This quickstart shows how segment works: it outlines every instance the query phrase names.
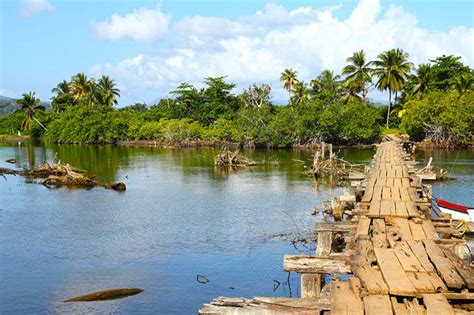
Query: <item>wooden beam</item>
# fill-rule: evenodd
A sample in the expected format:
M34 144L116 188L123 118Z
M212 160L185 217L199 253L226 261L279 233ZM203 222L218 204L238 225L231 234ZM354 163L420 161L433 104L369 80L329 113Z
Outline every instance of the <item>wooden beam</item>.
M337 274L338 273L351 273L351 269L350 266L345 264L345 262L322 257L312 257L301 255L284 255L284 270L288 272L313 273Z

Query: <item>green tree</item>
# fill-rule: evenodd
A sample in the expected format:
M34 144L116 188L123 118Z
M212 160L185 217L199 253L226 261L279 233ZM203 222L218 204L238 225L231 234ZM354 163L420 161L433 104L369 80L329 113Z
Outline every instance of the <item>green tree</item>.
M35 116L38 111L44 111L46 110L45 106L41 105L41 100L35 97L35 93L30 91L30 92L22 94L22 98L19 99L15 102L19 105L21 105L21 109L25 111L28 117L22 122L21 128L25 130L31 130L33 121L36 121L44 130L48 130L44 126Z
M90 86L91 84L86 74L82 73L78 73L71 78L70 89L70 93L74 96L75 100L78 100L86 96L90 91Z
M373 61L374 68L373 73L377 78L376 87L381 91L389 90L389 103L386 120L386 127L389 128L389 120L392 104L392 94L395 93L395 100L396 100L398 92L402 91L408 76L414 64L408 61L408 54L400 49L392 49L379 54L379 55L377 60Z
M298 104L306 102L309 98L309 90L307 86L308 85L301 81L297 81L293 86L293 87L291 91L292 95L291 100L293 104L298 105Z
M71 93L70 86L70 84L65 80L61 81L56 87L52 89L52 93L56 93L56 96L51 97L51 104L53 108L53 111L57 113L65 110L68 106L73 105L77 102L75 100Z
M317 96L321 99L331 101L337 100L340 94L341 85L340 80L340 76L333 73L335 72L325 68L317 78L311 81L312 94Z
M460 61L461 57L457 56L449 55L442 55L442 56L429 61L433 63L432 68L432 84L434 90L447 91L451 89L455 82L454 82L456 77L463 74L472 74L472 69L464 64Z
M455 78L454 83L454 87L457 92L458 92L459 96L460 97L461 97L466 93L470 91L471 91L474 82L474 78L473 75L469 74L460 74Z
M419 98L421 98L428 92L429 92L432 79L432 69L430 64L424 63L426 64L420 64L418 68L416 70L416 75L414 75L412 79L413 83L413 92L412 90L413 95Z
M118 103L117 99L120 97L120 90L116 86L115 82L107 76L103 75L99 80L97 84L97 93L101 104L110 107Z
M290 68L289 69L287 68L281 73L280 80L283 84L283 88L289 93L289 101L291 98L291 90L293 89L293 85L298 81L297 78L297 71L294 70Z
M352 56L347 58L345 62L350 63L344 67L341 73L346 76L346 81L354 81L348 85L352 87L352 88L360 90L362 95L363 100L365 101L368 90L367 86L371 81L371 72L372 74L371 62L367 62L365 53L362 49L361 51L354 52Z

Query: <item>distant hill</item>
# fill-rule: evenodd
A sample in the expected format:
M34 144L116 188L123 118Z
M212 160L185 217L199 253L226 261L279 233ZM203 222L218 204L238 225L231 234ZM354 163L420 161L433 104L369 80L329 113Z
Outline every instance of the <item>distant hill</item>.
M0 96L0 116L5 116L13 112L17 109L18 109L18 105L16 103L16 99L11 98L3 96Z
M0 95L0 116L5 116L10 114L14 112L19 109L19 107L16 103L16 99ZM48 102L42 102L41 104L45 106L48 111L51 108L51 104Z

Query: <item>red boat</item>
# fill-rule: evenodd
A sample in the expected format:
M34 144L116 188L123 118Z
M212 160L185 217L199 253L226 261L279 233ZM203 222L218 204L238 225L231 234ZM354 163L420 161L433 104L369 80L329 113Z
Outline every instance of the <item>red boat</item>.
M456 204L445 201L439 198L437 200L436 198L436 203L442 212L451 214L452 219L459 220L463 220L469 222L474 222L474 207L470 207Z

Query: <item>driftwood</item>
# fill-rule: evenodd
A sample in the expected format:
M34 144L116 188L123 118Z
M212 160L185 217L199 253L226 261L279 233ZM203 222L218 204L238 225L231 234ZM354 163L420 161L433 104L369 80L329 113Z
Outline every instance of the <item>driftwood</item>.
M226 148L225 148L221 150L219 154L214 157L214 165L217 166L247 166L256 165L256 162L247 158L244 156L239 154L238 151L233 152Z
M307 175L311 175L316 177L325 176L329 175L343 178L347 178L349 175L349 173L355 169L359 169L360 165L353 164L346 161L342 159L337 157L337 154L333 154L332 147L329 143L329 155L326 159L325 152L325 148L326 144L322 143L320 150L315 153L312 164L309 169L305 172Z
M54 163L50 164L46 162L38 168L31 169L26 171L22 174L29 178L44 178L42 184L48 187L66 186L75 187L80 187L91 188L97 186L99 183L92 177L85 175L83 171L72 167L68 164Z
M76 302L99 301L124 298L125 297L138 294L144 291L144 290L137 288L121 288L117 289L112 289L101 291L99 291L80 296L68 299L63 302Z
M18 173L17 171L11 169L5 168L0 167L0 175L14 175Z
M85 171L73 167L68 164L54 163L48 163L46 162L38 168L35 168L18 173L32 179L43 178L42 184L48 187L58 187L63 186L81 188L92 188L101 185L93 176L88 176ZM107 189L112 189L118 191L126 191L126 185L122 182L111 184L105 184L101 186Z

